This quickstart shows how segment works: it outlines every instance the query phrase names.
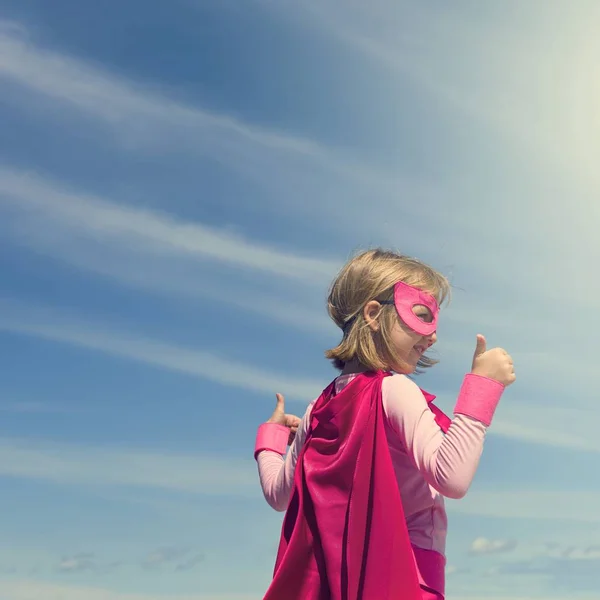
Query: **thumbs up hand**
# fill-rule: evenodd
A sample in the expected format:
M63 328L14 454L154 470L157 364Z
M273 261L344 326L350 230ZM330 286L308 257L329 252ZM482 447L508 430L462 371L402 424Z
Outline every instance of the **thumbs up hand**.
M270 423L276 423L284 426L290 428L290 433L288 441L288 446L292 443L301 420L300 418L294 415L285 413L285 403L284 396L280 393L276 394L277 401L275 409L273 413L267 422Z
M484 335L478 335L473 360L471 373L495 380L504 385L505 387L511 385L516 379L514 368L513 361L509 354L502 348L495 348L488 350Z

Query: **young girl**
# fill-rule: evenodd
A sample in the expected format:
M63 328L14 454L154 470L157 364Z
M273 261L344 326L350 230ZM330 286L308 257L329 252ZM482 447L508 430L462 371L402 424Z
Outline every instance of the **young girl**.
M486 350L486 339L478 335L471 372L465 376L451 419L432 403L433 398L406 376L436 363L424 354L435 343L439 308L449 294L449 283L441 274L419 261L391 252L371 250L354 257L342 270L332 285L328 302L329 315L344 333L339 345L325 353L341 373L308 408L302 420L284 413L284 398L279 394L277 407L270 420L259 427L255 450L261 485L267 502L277 511L286 511L273 579L264 600L444 600L445 547L447 524L444 497L461 498L466 494L478 466L486 432L505 387L516 380L512 360L503 349ZM293 439L286 457L287 444Z

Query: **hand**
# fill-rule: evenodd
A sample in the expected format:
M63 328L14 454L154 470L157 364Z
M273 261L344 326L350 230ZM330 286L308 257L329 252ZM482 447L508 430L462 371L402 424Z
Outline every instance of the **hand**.
M294 415L285 413L285 404L284 395L277 393L276 395L277 401L275 410L267 422L270 423L276 423L289 428L290 432L288 440L288 445L291 445L294 439L301 420L300 418Z
M507 352L501 348L495 348L487 350L485 337L482 335L478 335L476 349L474 354L471 372L497 381L505 386L509 386L517 379L514 370L513 360Z

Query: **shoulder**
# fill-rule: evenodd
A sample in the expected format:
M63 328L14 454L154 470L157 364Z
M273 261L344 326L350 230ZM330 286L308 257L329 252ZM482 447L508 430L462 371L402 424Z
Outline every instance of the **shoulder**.
M384 378L382 385L382 398L384 409L388 417L406 415L407 411L412 412L420 413L427 407L427 403L421 390L417 384L405 375L401 374L396 374Z
M412 380L404 374L394 374L383 379L382 388L385 395L389 397L407 396L410 397L421 397L424 401L424 397L418 385Z

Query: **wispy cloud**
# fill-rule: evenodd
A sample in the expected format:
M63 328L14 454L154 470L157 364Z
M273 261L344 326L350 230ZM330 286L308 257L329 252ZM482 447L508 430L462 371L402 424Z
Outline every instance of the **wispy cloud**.
M580 547L573 545L566 546L561 544L547 544L545 550L544 555L555 558L575 560L596 561L600 560L600 545L589 545L584 547Z
M288 214L301 209L312 219L315 211L351 225L352 232L360 225L361 234L371 236L375 230L380 240L397 240L397 221L384 224L378 215L387 208L403 215L402 239L408 248L422 245L422 236L414 234L409 215L428 219L430 234L434 225L442 239L452 227L458 235L467 228L472 234L480 231L480 215L473 218L469 211L456 211L451 203L439 200L448 197L449 193L411 182L390 174L344 158L315 142L264 130L235 119L171 100L147 86L136 85L67 56L42 49L31 43L29 33L19 26L5 22L0 34L3 51L0 73L8 81L18 82L30 90L75 106L86 114L116 125L120 136L131 129L154 133L158 144L185 134L212 156L225 151L228 164L248 165L261 156L261 164L256 167L255 174L265 186L284 186L286 202L282 203L280 193L269 207L284 205ZM378 26L389 21L391 15L400 19L404 12L394 13L394 3L379 3L377 11L369 11L366 19L364 8L354 2L350 10L338 10L310 2L297 9L319 10L319 18L347 26L348 20L364 25L375 19ZM506 255L504 242L493 248L493 238L484 235L488 253L472 253L469 246L452 241L453 253L462 263L487 272L495 253ZM515 221L511 235L528 241L537 236L537 230L526 225L520 229ZM378 211L367 210L373 198L377 197ZM558 219L555 233L564 231L564 220ZM418 61L411 68L417 73L426 71ZM385 51L395 57L406 55L393 48ZM454 29L438 25L449 36ZM399 202L400 197L411 197L411 202ZM546 205L545 231L550 214ZM578 220L578 226L586 225L588 220ZM394 40L398 39L397 28L393 28ZM343 198L344 211L337 210ZM494 278L503 277L500 268ZM527 130L520 122L518 131ZM160 124L168 124L167 132ZM431 80L438 80L437 71ZM422 18L419 23L424 24L428 19ZM476 103L486 106L486 101Z
M27 90L70 106L111 128L114 136L128 144L137 136L143 139L134 147L135 153L146 152L153 145L165 149L174 144L181 153L201 152L206 160L218 159L229 168L251 176L262 188L260 209L271 215L277 212L289 220L288 226L296 227L298 216L316 232L355 245L355 240L375 239L377 244L396 245L400 229L403 251L414 252L423 247L422 220L427 219L429 239L426 250L432 255L452 239L453 259L482 271L489 269L490 257L483 257L454 241L454 235L479 232L478 220L467 211L459 214L447 200L450 192L433 181L415 180L401 174L401 167L383 169L369 164L369 158L357 150L355 157L313 141L263 129L236 119L169 99L150 85L138 85L68 56L36 46L25 28L7 23L0 31L0 46L4 52L0 64L0 77ZM301 276L304 267L296 264L287 277ZM493 254L502 250L502 245L494 249L494 240L486 238L486 245ZM247 261L251 262L258 256L259 249L250 246ZM287 269L277 256L270 271ZM324 271L329 277L333 261L325 260ZM189 229L183 237L183 244L189 253ZM223 240L217 239L216 251L223 246ZM205 235L219 233L209 229ZM181 248L182 243L176 243L173 248ZM374 199L378 210L372 210Z
M551 589L567 589L575 593L582 592L597 594L597 574L600 567L600 556L586 556L573 551L572 555L558 556L538 555L528 559L518 560L513 560L496 565L490 570L490 574L503 577L518 576L530 578L544 578Z
M511 552L518 546L516 540L496 539L492 540L484 537L477 537L471 544L470 553L474 555L482 555Z
M509 440L517 440L525 443L577 451L599 453L600 449L595 424L600 416L600 411L583 391L591 385L595 375L592 365L582 376L583 381L574 384L570 378L557 376L549 380L547 373L557 373L550 367L544 372L545 360L528 357L526 365L517 356L516 361L518 377L516 384L505 392L488 432L492 436L500 436ZM467 372L469 353L461 352L462 346L458 343L453 350L447 349L442 355L444 362L451 361L454 372ZM453 409L458 392L458 388L452 393L444 392L437 395L439 404L445 406L449 412ZM567 361L557 357L561 368L571 372L566 366L577 368L576 357ZM462 354L463 358L462 363L456 358ZM535 394L534 398L527 398L529 393Z
M20 222L22 236L31 233L26 226L33 218L38 222L43 219L47 226L53 225L59 229L51 234L54 238L61 230L79 231L81 235L108 243L123 245L136 252L143 253L148 257L171 256L219 263L271 274L283 279L298 280L305 284L324 284L340 266L338 261L313 258L291 254L257 242L250 242L225 230L219 230L197 223L183 221L165 213L129 207L86 194L78 194L63 188L54 182L46 181L30 173L0 167L0 185L1 203L8 204L25 219Z
M195 567L204 561L205 557L202 553L194 552L190 548L177 546L165 546L154 551L147 555L143 561L142 566L147 569L158 569L164 567L169 567L173 569L177 572L187 571Z
M148 593L119 592L96 587L73 586L42 581L28 580L9 582L0 582L0 593L4 597L13 600L38 600L42 598L60 598L60 600L259 600L264 594L264 589L262 592L238 594L234 593L212 594L177 594L171 593L167 595ZM578 597L571 594L562 595L556 594L551 596L539 594L517 594L485 593L486 600L540 600L541 598L555 600L571 600ZM484 596L471 593L464 594L458 593L452 596L457 600L480 600Z
M202 495L219 495L260 497L255 465L251 459L223 459L213 455L199 454L180 454L162 451L104 446L86 446L37 440L6 439L0 439L0 475L50 482L63 485L78 485L119 488L143 488ZM562 521L600 525L600 492L508 489L504 487L490 491L471 490L465 498L458 502L448 501L450 513L506 519L526 519L538 521ZM511 544L495 540L479 540L476 545L480 552L508 550ZM595 550L591 549L588 554L595 557Z
M523 405L519 406L512 404L499 410L500 414L493 424L491 431L493 435L499 435L506 438L565 449L596 453L600 452L600 443L594 431L599 412L594 407L582 408L576 404L568 409L564 407L548 406Z
M280 151L311 155L319 159L326 159L324 152L317 144L305 139L281 135L268 130L249 126L238 120L205 110L190 107L163 96L150 86L134 85L123 79L87 65L76 59L51 51L40 51L32 42L32 37L27 28L16 22L0 21L0 46L3 58L0 64L0 76L13 80L37 92L60 100L103 119L116 126L123 125L125 119L132 116L144 119L158 119L164 124L194 126L198 129L204 129L207 134L217 131L229 137L209 138L204 140L205 146L213 146L221 139L221 147L225 147L234 140L244 140Z
M321 259L289 253L196 223L185 221L164 213L120 205L109 200L71 190L55 182L25 172L0 168L0 211L4 206L6 238L85 270L115 279L124 285L190 298L213 299L312 334L326 335L335 331L319 299L325 296L326 285L341 264L333 259ZM544 345L548 350L533 353L521 352L515 356L519 374L532 387L549 384L554 391L562 387L573 391L572 377L561 377L561 373L590 364L576 385L585 387L593 376L591 359L560 355L552 345L552 334L544 314L524 319L506 309L468 310L451 307L443 317L453 328L483 327L493 344L495 333L517 345L516 350L523 344ZM596 448L595 436L569 434L563 430L544 434L544 427L536 424L545 417L542 413L535 418L536 426L524 426L518 417L498 421L493 431L513 437L544 443L561 444L576 448ZM442 341L444 361L465 355L470 360L471 347L466 344L463 350L455 337L448 346ZM120 340L118 352L149 362L158 361L149 344L142 355ZM189 363L183 370L198 374L203 368L197 365L190 369ZM235 279L239 268L252 275ZM169 368L184 362L171 356ZM555 379L550 383L545 374L550 371L555 373ZM224 278L221 265L233 269ZM214 376L219 378L224 366L222 361ZM256 285L256 277L262 277L260 286ZM98 349L100 337L92 343ZM289 388L292 395L294 382L290 382Z
M102 446L88 446L41 441L0 438L0 475L67 485L79 485L105 487L110 486L156 489L205 495L260 495L255 465L252 460L225 460L217 456L169 453L164 451ZM83 561L77 560L76 565L82 565Z
M449 512L459 514L506 519L527 519L536 521L553 520L568 521L592 524L600 524L600 513L597 508L600 504L600 492L594 491L578 491L572 490L562 491L538 489L515 490L505 489L498 487L492 491L472 489L461 501L448 501Z
M363 206L365 199L377 194L380 202L398 210L398 194L409 191L415 199L425 200L433 191L433 187L367 165L364 160L343 155L311 140L262 128L232 117L169 98L151 84L137 84L66 55L36 46L29 31L21 25L9 22L0 22L0 78L72 108L110 127L115 138L138 152L176 147L178 151L199 154L211 160L216 160L267 188L277 192L271 203L271 210L278 207L312 218L315 207L322 214L352 223L358 214L374 223L380 220ZM408 214L429 214L427 208L414 202L409 206L403 206L402 212ZM343 196L347 209L341 215L336 201Z
M231 234L228 230L211 228L197 222L185 221L167 213L126 206L40 177L30 172L0 167L0 211L4 211L5 239L87 271L117 280L121 284L173 296L214 299L312 333L321 333L335 330L318 299L325 295L326 287L342 263L332 258L317 258L289 252ZM453 326L464 327L472 324L516 338L527 332L524 343L536 334L537 344L551 336L545 316L521 318L506 309L458 310L454 307L443 317ZM250 275L239 276L240 268ZM229 269L225 278L222 269Z
M80 553L72 556L64 556L59 562L56 568L57 571L67 573L92 572L96 570L97 566L94 554L92 553Z
M304 331L323 332L334 327L316 298L325 294L327 284L341 265L337 260L289 253L275 247L248 240L225 229L210 228L200 223L182 220L167 213L131 207L69 188L31 173L0 167L0 211L3 215L4 238L15 244L95 275L101 275L125 286L153 292L172 298L215 300Z
M171 593L167 595L151 593L119 592L104 588L85 586L74 586L51 582L31 580L23 580L19 581L6 581L0 582L0 597L12 600L30 600L51 599L70 600L259 600L261 593L254 594L250 593L240 594L233 593L215 594L177 594Z
M0 66L0 76L42 95L76 107L83 113L115 127L115 135L129 137L139 131L154 138L156 144L169 144L185 135L189 141L181 150L203 149L207 156L222 156L229 167L247 168L261 158L252 173L266 188L278 188L274 196L265 193L261 210L283 210L288 218L300 212L314 226L339 237L339 231L348 232L348 239L359 233L359 239L377 239L377 243L397 243L400 226L403 248L423 249L422 220L427 218L429 239L424 251L435 255L435 247L450 243L452 259L485 275L493 264L505 265L508 259L505 242L481 234L480 215L456 210L448 199L453 193L446 188L443 194L435 185L411 181L367 165L365 159L354 161L317 143L265 130L235 119L169 99L149 86L137 85L78 60L34 45L24 28L6 22L0 30L0 46L4 51ZM323 286L339 266L335 259L316 260L255 243L227 231L179 221L171 216L129 209L85 194L76 195L53 183L47 191L48 182L5 168L5 191L27 206L43 215L54 213L49 222L63 232L77 222L87 221L82 235L125 244L137 256L119 254L118 267L107 268L107 261L100 260L90 243L73 245L74 235L62 240L59 234L21 235L21 242L43 247L66 260L125 281L127 264L133 274L130 281L150 287L166 289L174 279L176 287L194 290L194 285L186 285L175 274L183 269L181 264L160 282L151 269L136 269L140 253L158 252L159 262L167 256L237 265ZM511 236L532 242L538 234L525 223L520 229L515 222ZM493 279L512 281L517 274L498 269ZM97 229L84 216L99 216ZM548 294L556 291L541 279L536 285L549 287ZM473 246L485 247L486 252L471 252ZM546 260L556 268L557 256ZM472 243L463 244L466 230ZM389 209L389 218L381 220L381 214ZM537 257L537 269L541 269L542 256ZM377 211L370 210L376 197ZM330 220L340 227L328 227ZM315 223L314 214L323 216Z
M135 361L157 367L197 377L224 385L272 395L275 390L285 390L289 397L304 402L318 396L327 383L296 378L259 369L246 364L238 363L205 351L182 347L122 332L111 331L105 327L77 320L65 315L37 307L25 307L0 299L0 330L54 341ZM231 377L232 372L236 372L236 377Z

